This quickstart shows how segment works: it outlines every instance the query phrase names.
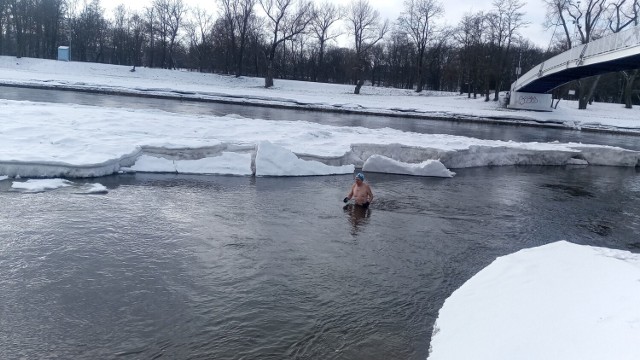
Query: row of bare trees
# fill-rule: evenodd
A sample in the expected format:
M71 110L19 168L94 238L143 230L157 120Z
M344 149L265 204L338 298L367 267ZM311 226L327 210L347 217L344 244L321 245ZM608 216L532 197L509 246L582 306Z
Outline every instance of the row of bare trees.
M561 29L556 38L559 50L567 50L578 44L586 44L607 34L619 32L629 27L640 25L640 0L617 0L613 1L603 0L544 0L547 6L548 17L547 25ZM602 76L594 76L586 78L577 81L579 108L586 109L587 104L591 102ZM628 71L622 71L619 75L624 81L623 90L625 106L631 108L635 80L638 75L638 69Z
M543 51L521 36L520 31L528 25L521 0L493 0L492 10L466 14L456 27L443 26L444 9L440 0L404 0L401 16L392 22L386 19L366 0L352 0L344 7L307 0L215 0L217 12L210 13L200 8L188 8L183 0L153 0L141 11L130 11L122 5L107 17L99 0L0 0L0 54L55 59L58 45L71 45L72 60L174 69L180 68L242 76L264 76L266 88L274 85L274 78L343 83L355 85L354 93L359 93L366 81L374 85L398 87L417 90L461 90L475 97L481 94L487 100L497 100L499 91L508 89L515 77L514 68L529 69L547 58L572 46L638 24L638 0L542 0L549 8L548 25L557 28L551 50ZM586 101L597 95L598 80L580 80L577 86ZM624 79L630 105L638 70L619 74ZM607 94L601 98L616 98Z

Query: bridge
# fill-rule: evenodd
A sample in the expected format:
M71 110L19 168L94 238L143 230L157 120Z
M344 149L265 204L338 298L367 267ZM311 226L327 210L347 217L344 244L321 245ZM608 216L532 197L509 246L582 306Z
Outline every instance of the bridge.
M551 96L548 92L568 82L582 78L611 72L636 69L640 68L640 26L636 26L627 30L612 34L582 45L577 46L545 61L536 66L516 80L511 86L509 108L551 111Z

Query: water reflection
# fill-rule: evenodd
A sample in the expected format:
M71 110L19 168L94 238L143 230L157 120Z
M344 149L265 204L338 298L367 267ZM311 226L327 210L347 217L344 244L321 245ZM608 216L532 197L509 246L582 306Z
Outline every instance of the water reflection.
M351 236L357 236L362 229L359 229L368 223L371 215L371 211L369 207L365 207L353 204L348 204L343 207L344 212L347 216L348 220L352 226L351 231Z

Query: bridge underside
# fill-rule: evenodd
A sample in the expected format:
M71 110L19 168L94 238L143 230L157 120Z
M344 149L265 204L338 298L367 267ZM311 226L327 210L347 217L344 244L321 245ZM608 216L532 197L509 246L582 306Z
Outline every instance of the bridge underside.
M571 81L586 77L625 70L640 69L640 54L636 55L595 64L581 66L568 69L542 77L518 89L519 92L536 93L546 93L562 85Z

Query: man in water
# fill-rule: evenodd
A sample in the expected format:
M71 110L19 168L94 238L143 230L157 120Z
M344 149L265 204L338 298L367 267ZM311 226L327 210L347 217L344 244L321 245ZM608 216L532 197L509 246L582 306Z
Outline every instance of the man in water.
M374 197L370 186L364 182L364 176L362 173L358 173L355 178L355 183L353 184L349 193L343 200L346 203L353 198L356 204L364 207L368 207L372 201Z

